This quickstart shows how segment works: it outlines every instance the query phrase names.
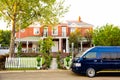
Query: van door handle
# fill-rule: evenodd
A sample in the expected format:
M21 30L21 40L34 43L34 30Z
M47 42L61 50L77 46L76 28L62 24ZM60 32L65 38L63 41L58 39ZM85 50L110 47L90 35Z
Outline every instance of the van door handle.
M97 60L94 60L94 62L97 62Z

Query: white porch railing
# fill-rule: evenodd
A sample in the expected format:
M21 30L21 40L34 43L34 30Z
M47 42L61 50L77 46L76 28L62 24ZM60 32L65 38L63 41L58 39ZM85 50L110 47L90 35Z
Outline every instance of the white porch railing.
M18 58L6 58L5 67L6 68L36 68L37 66L37 64L36 57L22 57Z

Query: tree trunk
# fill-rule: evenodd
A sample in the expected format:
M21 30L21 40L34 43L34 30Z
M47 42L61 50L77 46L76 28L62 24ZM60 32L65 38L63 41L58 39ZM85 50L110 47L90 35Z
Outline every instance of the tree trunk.
M14 56L13 53L14 55L15 43L15 28L16 24L15 26L16 22L16 18L17 12L16 13L17 9L17 6L16 8L17 4L16 1L13 6L13 10L12 23L12 28L11 35L10 48L9 57L13 57Z
M15 46L15 19L13 19L12 22L12 26L11 37L10 44L10 48L9 57L13 57Z

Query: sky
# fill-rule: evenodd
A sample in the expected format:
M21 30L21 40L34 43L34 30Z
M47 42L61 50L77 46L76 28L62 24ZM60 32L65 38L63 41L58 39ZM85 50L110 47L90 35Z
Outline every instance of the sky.
M66 0L67 2L66 1L67 6L69 3L71 6L68 13L65 15L64 20L77 20L78 18L78 16L80 16L82 20L83 21L93 25L95 26L93 27L102 26L108 23L109 24L113 24L119 26L120 26L120 0Z
M82 20L83 21L93 25L95 26L93 27L102 26L108 23L109 24L113 24L117 26L120 26L120 0L65 0L65 4L63 5L67 6L65 5L70 5L69 12L67 12L61 20L63 21L68 20L78 20L79 15L80 16ZM3 27L7 25L2 21L0 21L0 29L8 29L5 27Z

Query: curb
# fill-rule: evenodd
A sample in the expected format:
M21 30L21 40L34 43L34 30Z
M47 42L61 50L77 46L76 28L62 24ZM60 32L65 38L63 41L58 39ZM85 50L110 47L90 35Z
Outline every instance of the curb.
M17 73L22 72L66 72L71 70L59 70L55 69L57 70L12 70L0 71L0 73L14 73L19 72Z

